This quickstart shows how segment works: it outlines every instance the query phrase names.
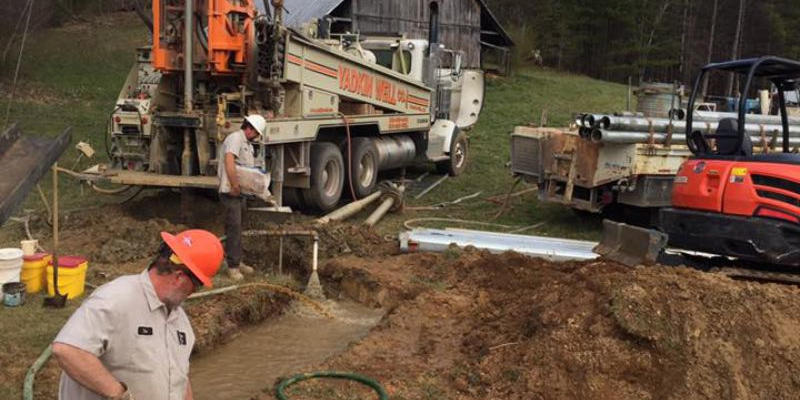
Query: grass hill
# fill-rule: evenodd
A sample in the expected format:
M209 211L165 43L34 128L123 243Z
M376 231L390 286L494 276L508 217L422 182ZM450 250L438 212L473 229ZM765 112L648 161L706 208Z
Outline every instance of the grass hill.
M16 121L26 134L55 136L68 126L73 128L73 142L86 141L98 151L94 160L81 162L76 168L85 168L94 163L107 161L105 151L106 123L122 84L134 61L134 48L148 43L148 32L134 14L122 13L85 24L75 24L38 32L28 38L8 120ZM580 76L542 69L521 69L510 77L491 77L487 79L485 104L479 124L470 132L471 164L465 175L449 180L420 200L408 200L408 206L429 205L480 192L480 196L456 206L437 211L410 211L390 216L378 226L382 233L395 236L402 223L410 218L443 217L488 222L500 207L483 199L487 197L507 193L514 181L506 165L509 160L509 134L515 125L524 125L539 120L542 110L547 110L549 126L565 126L576 112L620 110L624 107L625 87ZM0 324L0 338L17 350L5 360L21 375L57 331L71 309L54 313L33 308L40 311L18 310L10 318L20 323ZM502 224L524 226L547 220L546 225L535 232L541 234L579 238L595 238L599 230L599 221L586 221L561 206L538 204L535 192L514 200L510 209L493 222ZM74 180L62 175L60 183L62 209L75 209L119 200L112 197L96 195L92 190L82 190ZM0 72L0 123L4 123L5 113L9 103L14 66L5 64ZM21 229L17 224L0 228L0 247L16 246ZM0 399L21 397L22 382L0 380ZM69 149L60 160L62 166L73 167L78 152ZM43 204L37 194L32 194L22 208L40 210ZM44 177L42 187L49 197L50 177ZM55 376L41 382L53 388ZM419 175L421 171L410 171L409 178ZM67 222L63 229L68 235L70 228Z
M25 134L56 135L68 126L73 127L73 144L80 140L90 143L98 152L94 160L80 162L79 169L105 160L105 133L108 117L122 84L134 61L134 48L147 44L149 33L134 13L117 13L90 23L69 25L39 32L28 38L8 120L17 121ZM480 199L508 192L513 182L506 164L509 160L509 134L515 125L524 125L539 120L542 110L547 110L548 126L566 126L576 112L603 112L624 109L625 86L556 71L530 68L518 70L510 77L491 77L487 78L485 106L478 124L470 133L471 153L470 166L465 176L447 181L424 198L409 205L433 204L481 191L481 196L461 206L438 212L435 216L485 220L487 215L495 215L498 206ZM549 221L543 232L574 237L591 237L597 229L596 222L576 231L575 224L582 223L565 208L537 204L534 193L517 200L510 211L496 220L500 223L529 225L544 220ZM63 177L61 181L63 193L61 206L65 209L78 208L110 200L108 196L97 196L91 190L81 191L73 180ZM5 117L13 73L14 65L4 65L0 75L0 109ZM63 166L72 167L78 153L70 148L60 161ZM30 196L24 207L31 209L41 208L39 196ZM399 226L400 218L392 218L385 224L390 230ZM406 213L402 219L413 217L420 213ZM41 185L49 193L48 185Z

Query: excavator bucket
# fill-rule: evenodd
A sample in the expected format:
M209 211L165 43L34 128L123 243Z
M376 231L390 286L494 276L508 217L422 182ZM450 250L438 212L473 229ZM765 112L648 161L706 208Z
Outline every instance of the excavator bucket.
M654 264L658 256L667 244L667 235L659 231L616 222L606 219L603 223L603 229L600 243L592 250L604 257L624 264L628 266L634 266L642 264Z

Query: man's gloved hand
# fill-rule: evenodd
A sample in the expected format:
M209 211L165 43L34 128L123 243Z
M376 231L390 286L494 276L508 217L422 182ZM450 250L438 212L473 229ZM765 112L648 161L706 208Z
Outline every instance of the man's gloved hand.
M127 385L121 382L120 383L124 389L123 393L119 395L108 397L107 400L135 400L135 399L128 389Z

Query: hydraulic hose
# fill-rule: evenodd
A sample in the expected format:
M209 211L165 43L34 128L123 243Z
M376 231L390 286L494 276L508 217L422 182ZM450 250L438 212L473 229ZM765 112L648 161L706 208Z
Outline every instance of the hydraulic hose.
M94 190L102 194L116 195L127 191L133 187L132 185L126 185L119 188L113 189L108 189L97 186L94 182L88 181L88 185ZM79 180L84 179L85 175L72 170L60 167L57 167L58 172L61 172L71 176Z
M298 374L282 381L276 388L276 398L279 400L289 400L285 392L286 388L292 385L305 380L315 378L328 378L350 380L358 382L367 386L374 390L378 395L379 400L388 400L388 395L381 385L377 381L362 375L350 372L330 371L321 371L315 372Z
M345 125L346 136L347 140L347 160L348 166L347 170L348 180L351 195L354 201L359 199L358 198L354 189L352 178L352 141L350 127L350 122L347 117L347 116L340 112L336 114L338 114L342 119Z
M23 400L33 400L33 385L35 376L38 372L48 360L52 353L52 346L48 345L28 371L24 380L23 395Z

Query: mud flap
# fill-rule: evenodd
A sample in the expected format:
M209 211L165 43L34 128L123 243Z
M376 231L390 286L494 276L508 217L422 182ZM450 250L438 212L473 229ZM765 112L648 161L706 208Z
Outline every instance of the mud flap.
M635 266L641 264L653 264L667 243L667 235L659 231L616 222L607 219L603 220L603 229L600 243L592 250L608 259L619 262L628 266Z

